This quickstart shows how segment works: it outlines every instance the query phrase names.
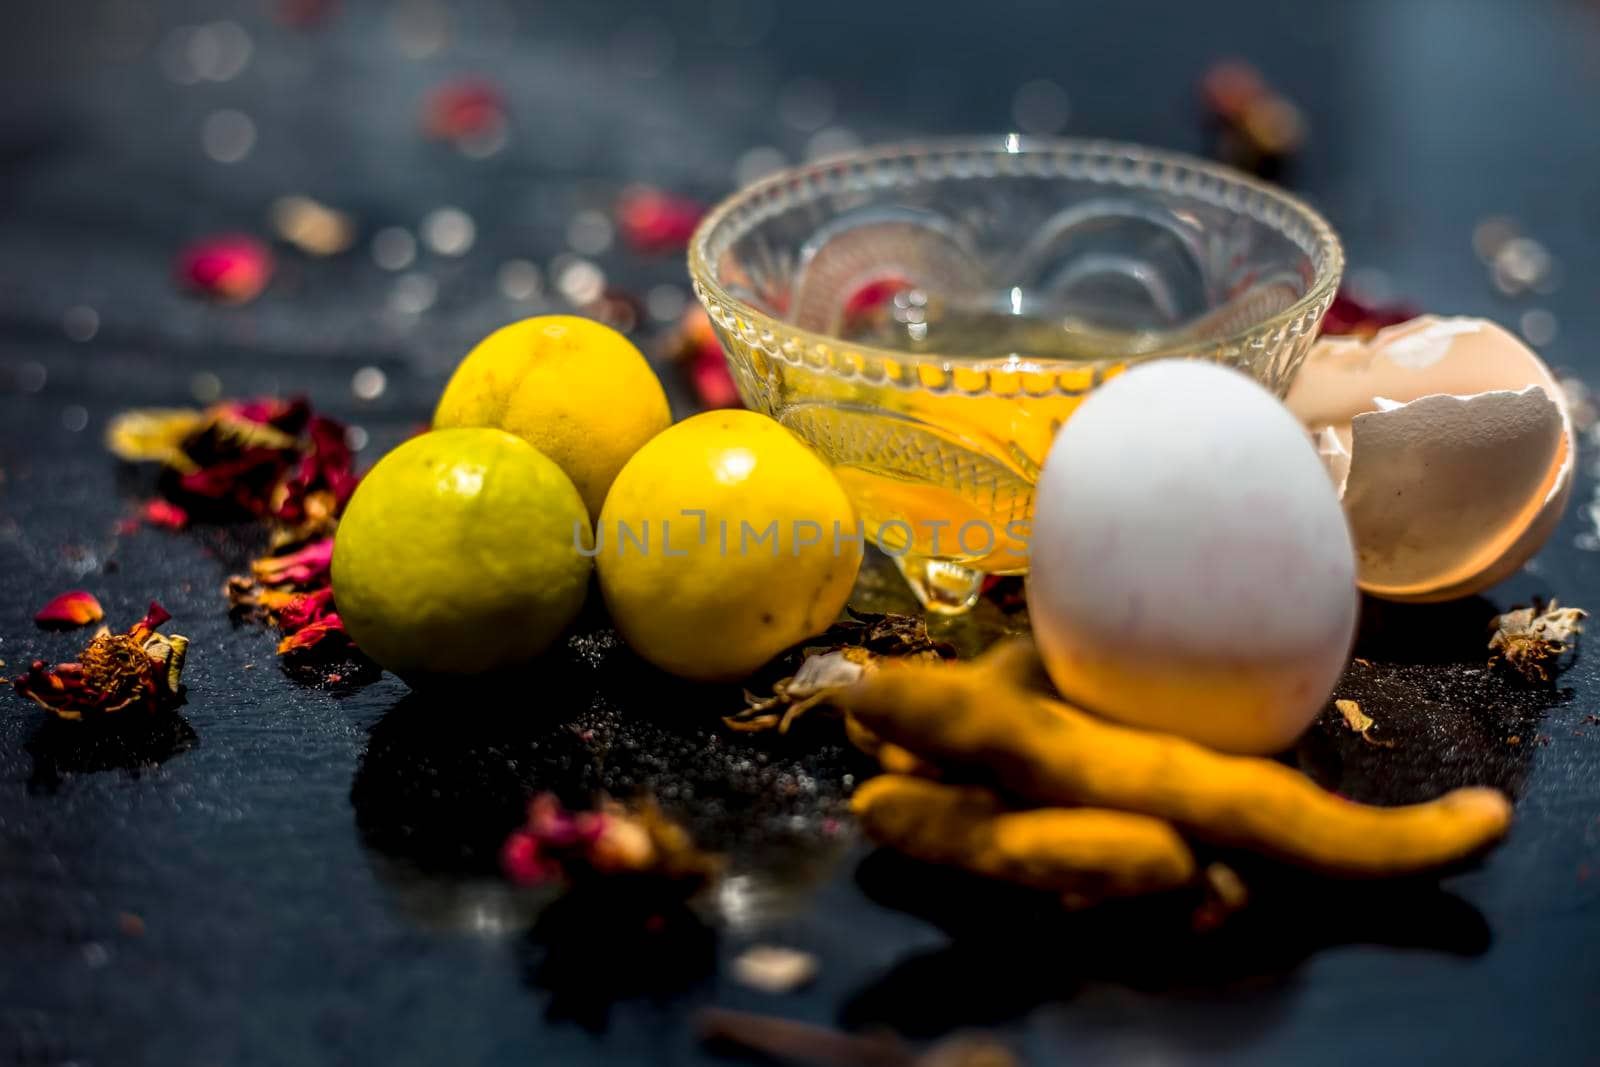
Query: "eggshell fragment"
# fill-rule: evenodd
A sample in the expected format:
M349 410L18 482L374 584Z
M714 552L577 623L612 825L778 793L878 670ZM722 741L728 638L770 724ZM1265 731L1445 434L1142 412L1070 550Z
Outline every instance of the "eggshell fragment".
M1059 432L1036 489L1028 600L1034 632L1050 676L1063 695L1093 712L1131 725L1172 732L1229 752L1268 753L1288 747L1322 709L1346 662L1358 610L1353 549L1339 503L1301 426L1278 399L1235 370L1188 360L1163 360L1137 367L1094 391Z
M1576 443L1559 387L1543 362L1507 330L1482 319L1423 317L1378 332L1370 341L1327 339L1314 347L1290 391L1287 404L1310 429L1343 501L1357 548L1359 584L1371 595L1403 601L1438 601L1473 594L1514 573L1553 531L1569 497Z

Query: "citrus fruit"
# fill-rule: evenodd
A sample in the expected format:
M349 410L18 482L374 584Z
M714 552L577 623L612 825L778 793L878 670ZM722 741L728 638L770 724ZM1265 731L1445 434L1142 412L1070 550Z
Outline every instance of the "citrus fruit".
M358 485L337 528L331 566L335 600L341 618L356 644L381 665L409 681L433 675L473 674L516 665L541 654L581 609L591 569L589 519L575 486L556 464L520 438L498 429L453 429L427 433L408 440L383 457Z
M833 622L848 598L863 552L854 508L828 466L777 422L751 411L714 411L691 417L659 434L637 452L619 474L604 505L596 532L597 566L603 594L619 632L641 657L674 674L700 680L734 680L750 673L787 647L823 630Z
M499 428L520 436L557 463L577 486L591 517L597 516L612 481L629 457L644 443L671 423L668 403L661 384L643 356L622 334L597 322L574 316L553 315L530 318L501 328L480 342L457 368L443 392L434 417L434 429L470 426Z

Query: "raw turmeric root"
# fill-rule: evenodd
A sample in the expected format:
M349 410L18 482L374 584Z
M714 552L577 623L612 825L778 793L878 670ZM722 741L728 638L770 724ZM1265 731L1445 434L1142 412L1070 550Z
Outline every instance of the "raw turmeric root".
M1427 803L1388 808L1361 805L1325 791L1293 769L1266 759L1222 755L1180 738L1118 726L1021 687L1014 679L1035 667L1031 647L1024 642L1001 647L973 664L884 664L883 668L838 696L838 703L871 734L948 770L976 775L1013 795L1039 805L1107 808L1165 819L1198 840L1255 851L1329 875L1374 878L1423 871L1466 858L1501 838L1510 824L1511 806L1504 794L1489 788L1461 788Z
M1138 895L1186 886L1196 878L1196 862L1189 848L1171 824L1148 816L1107 810L1052 808L1013 811L991 790L975 786L953 786L902 775L886 774L868 781L856 793L851 804L865 832L876 841L924 862L962 868L981 875L1061 895L1067 906L1082 907L1108 898Z

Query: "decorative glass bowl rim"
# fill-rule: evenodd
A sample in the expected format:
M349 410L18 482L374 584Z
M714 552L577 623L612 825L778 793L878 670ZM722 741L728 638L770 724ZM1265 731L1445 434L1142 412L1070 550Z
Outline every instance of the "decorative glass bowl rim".
M1256 338L1301 323L1303 330L1315 325L1331 302L1343 271L1344 253L1335 231L1315 210L1286 191L1234 169L1180 153L1129 143L1095 139L1047 138L1008 134L891 144L835 156L779 171L730 195L708 213L690 238L688 262L694 291L714 321L745 344L789 364L844 379L930 391L999 396L1080 394L1098 383L1105 368L1157 358L1197 354L1193 341L1099 363L1013 357L979 361L865 346L787 324L729 293L717 279L715 265L736 238L795 204L851 192L943 180L970 180L1003 175L1069 178L1128 188L1166 190L1250 217L1290 238L1311 258L1315 273L1308 291L1288 307L1235 332L1206 342L1207 351L1237 350ZM1294 224L1310 234L1306 242L1285 231Z

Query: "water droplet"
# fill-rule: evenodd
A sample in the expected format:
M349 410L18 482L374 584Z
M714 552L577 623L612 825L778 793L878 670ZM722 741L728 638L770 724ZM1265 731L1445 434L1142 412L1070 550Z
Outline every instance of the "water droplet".
M101 323L96 309L86 305L77 305L68 309L63 316L63 330L68 338L77 342L88 342L97 335Z
M1506 295L1520 295L1544 282L1552 270L1553 260L1545 246L1531 237L1514 237L1505 243L1493 257L1493 278L1496 288Z
M71 432L80 432L87 427L89 420L89 413L83 405L69 405L62 410L61 419L63 427Z
M402 54L411 59L421 59L436 54L448 44L451 34L450 14L444 5L434 0L404 0L392 9L390 16L390 27L396 46Z
M435 253L443 256L458 257L467 253L473 246L476 236L476 229L472 218L459 208L443 207L432 212L424 219L421 230L424 243Z
M1069 99L1065 91L1056 83L1048 79L1037 79L1024 84L1015 91L1012 104L1012 116L1019 129L1028 134L1049 135L1058 133L1065 128L1071 112Z
M1550 344L1557 336L1559 325L1553 313L1543 308L1533 308L1524 312L1520 320L1521 333L1531 346L1539 347Z
M542 282L539 268L533 263L524 259L514 259L503 263L498 272L498 285L505 299L520 302L530 301L538 296L542 288Z
M574 251L587 256L597 255L607 250L612 244L614 230L612 222L604 213L593 210L585 210L577 213L569 220L566 229L567 242Z
M414 272L403 275L398 278L390 295L390 305L393 310L406 314L417 315L429 309L437 298L437 283L431 276Z
M252 119L242 112L231 109L222 109L210 113L203 122L201 137L205 153L214 160L224 163L236 163L246 158L253 148L256 140L256 127Z
M759 146L750 149L739 157L734 170L734 180L738 186L746 186L783 168L787 161L782 152L774 146Z
M376 263L385 270L394 271L404 270L414 262L416 255L416 241L409 231L400 227L386 227L378 231L374 236L371 243L371 253Z
M647 312L653 320L660 322L675 322L680 318L687 304L686 294L680 287L670 284L661 284L652 288L647 292L645 301Z
M43 390L47 380L47 370L42 363L31 361L22 364L18 367L16 377L17 385L23 392L37 393Z
M832 119L835 109L835 98L832 90L825 82L812 78L798 78L782 87L779 93L777 106L779 119L792 128L807 133L819 130Z
M179 26L168 32L160 44L160 60L163 71L170 80L181 85L191 85L200 81L202 76L191 56L191 45L196 33L196 28L192 26Z
M855 151L861 146L861 140L855 132L847 128L836 126L820 130L807 141L804 152L805 158L809 161L813 161L841 155Z
M1515 221L1506 216L1487 216L1478 222L1473 231L1472 241L1475 253L1486 263L1492 263L1506 243L1518 236L1520 231Z
M581 306L598 299L604 292L605 276L599 267L590 261L576 257L564 257L551 267L558 291L571 303Z
M189 64L199 80L222 82L232 80L247 68L253 53L253 42L248 32L238 22L223 20L195 27L189 35L187 43Z
M370 439L368 431L359 425L351 425L346 428L346 444L353 451L358 452L365 448Z
M368 366L357 370L352 377L351 388L354 395L359 399L365 401L377 400L385 391L387 386L386 374L379 368Z
M195 400L203 404L211 404L221 397L223 384L219 376L210 372L202 372L194 375L190 380L189 386L191 394Z
M482 129L456 139L457 149L465 156L472 159L485 159L497 154L505 148L509 139L509 128L504 119L497 118Z

